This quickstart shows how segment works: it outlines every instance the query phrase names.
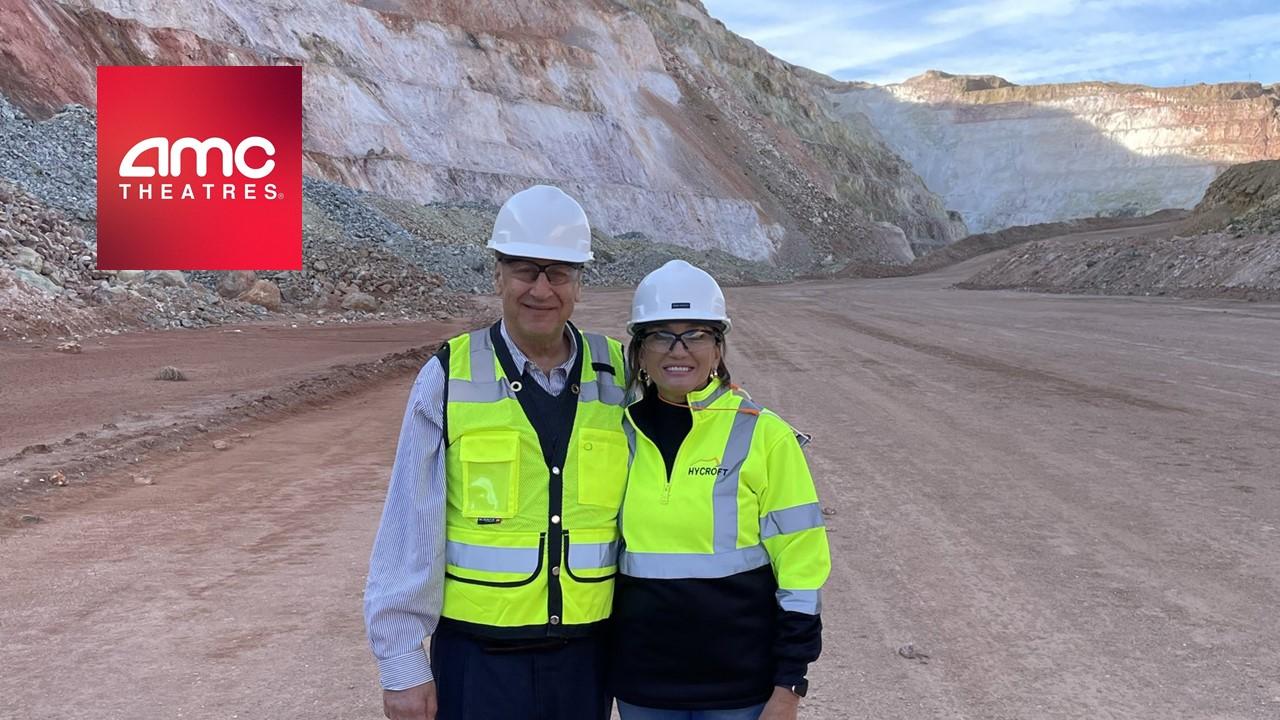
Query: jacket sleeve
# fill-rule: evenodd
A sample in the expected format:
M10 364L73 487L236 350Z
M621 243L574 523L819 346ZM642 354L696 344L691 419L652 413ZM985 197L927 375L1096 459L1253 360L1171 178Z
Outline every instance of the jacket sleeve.
M818 658L821 648L820 591L830 572L830 555L827 535L815 486L801 447L789 430L773 441L767 453L767 480L760 498L760 524L762 541L770 557L777 584L778 612L774 645L776 664L775 685L793 686L805 677L808 664Z
M374 543L364 597L364 614L371 648L378 661L382 687L391 690L407 689L434 679L423 640L436 629L443 602L445 527L445 478L442 424L445 374L438 358L430 359L413 385L402 424L383 513Z

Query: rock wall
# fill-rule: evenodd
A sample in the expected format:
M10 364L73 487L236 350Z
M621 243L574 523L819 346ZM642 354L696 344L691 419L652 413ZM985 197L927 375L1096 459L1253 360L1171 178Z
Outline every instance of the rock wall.
M897 262L965 235L963 226L874 132L830 117L809 79L711 20L700 4L674 0L628 2L527 0L518 3L454 0L218 0L191 3L166 0L0 0L0 90L39 118L70 102L94 105L94 66L102 64L303 64L305 170L307 174L410 201L499 201L533 182L554 182L582 200L595 224L611 234L634 232L698 249L719 248L739 256L811 267L848 261Z
M826 94L836 112L853 123L870 121L896 153L901 155L950 208L959 212L972 232L1099 215L1139 215L1165 208L1193 208L1213 178L1232 164L1280 157L1280 95L1275 86L1245 83L1162 88L1094 82L1020 87L995 76L955 76L932 71L903 83L881 87L862 83L826 82Z
M1179 234L1191 234L1225 229L1229 233L1239 235L1253 233L1280 234L1280 159L1239 164L1231 167L1212 182L1192 215L1179 228Z

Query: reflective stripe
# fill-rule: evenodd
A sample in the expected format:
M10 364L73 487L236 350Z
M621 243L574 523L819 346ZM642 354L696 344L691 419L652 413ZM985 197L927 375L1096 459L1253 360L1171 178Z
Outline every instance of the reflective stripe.
M513 396L505 379L501 382L487 381L470 381L450 379L448 384L449 402L493 403Z
M453 541L446 541L446 563L452 565L470 570L488 572L532 573L537 567L539 560L539 548L516 548L475 545Z
M616 378L613 374L596 371L596 381L586 382L581 385L581 399L588 401L598 401L609 405L622 406L625 396L625 389L616 384ZM610 353L608 339L602 335L591 333L582 334L590 354L591 364L600 363L612 366L612 359Z
M470 365L472 381L485 382L492 382L496 380L496 360L493 347L490 340L488 327L469 332L470 342Z
M708 407L723 395L731 389L727 385L723 383L705 399L690 402L691 407L701 409ZM742 405L746 406L750 401L744 400Z
M762 540L781 534L793 533L823 526L823 518L819 504L817 502L793 507L767 513L760 521L760 534Z
M590 333L584 333L583 336L589 349L592 363L600 363L612 366L612 362L606 337L598 334Z
M471 380L452 378L448 379L448 394L449 402L493 403L513 396L505 380L499 382L496 373L496 360L487 329L479 329L469 333L469 357L471 373Z
M597 401L605 404L619 406L623 404L625 393L624 389L602 379L597 381L582 383L580 387L580 401Z
M777 601L782 610L798 612L811 615L818 615L821 611L821 599L819 590L794 590L778 589L776 593Z
M616 540L611 542L578 544L570 541L568 551L568 565L572 570L595 569L611 567L617 564L619 544Z
M624 413L623 424L623 429L628 445L628 475L630 474L630 470L634 463L637 444L637 440L636 431L629 416ZM625 513L623 509L620 509L617 516L617 522L620 534L624 533L624 519Z
M737 413L727 439L720 467L729 471L718 477L713 488L714 548L716 554L736 550L739 530L738 491L740 470L747 458L758 415L747 413Z
M660 553L639 553L625 550L621 553L619 568L622 573L635 577L661 579L700 578L719 578L755 569L770 564L770 557L761 544L728 552L720 552L708 554Z
M629 418L624 418L623 430L627 440L629 449L629 459L628 463L630 467L636 452L636 446L637 442L636 431Z

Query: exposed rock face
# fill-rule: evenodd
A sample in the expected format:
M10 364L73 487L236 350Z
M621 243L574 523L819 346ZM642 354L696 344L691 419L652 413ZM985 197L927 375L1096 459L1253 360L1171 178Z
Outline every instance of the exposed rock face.
M948 207L960 211L972 232L1098 215L1136 215L1167 208L1192 208L1216 175L1234 163L1280 158L1280 95L1274 86L1246 83L1160 88L1099 82L1019 87L994 76L957 76L931 71L904 83L882 87L861 83L827 83L827 95L837 110L853 123L868 117L893 150L908 160L933 191L942 195Z
M891 263L902 256L897 237L876 227L875 221L894 223L918 252L964 236L963 226L869 127L835 120L817 101L812 78L724 29L698 3L679 0L476 2L221 0L193 3L164 0L8 0L0 11L0 90L39 116L70 102L94 105L94 66L101 64L304 64L305 172L414 202L500 201L533 182L554 182L581 199L594 223L610 234L643 231L647 236L699 249L720 248L742 257L814 265L826 256Z
M1178 229L1184 234L1222 229L1237 224L1239 230L1258 233L1280 233L1280 159L1239 164L1230 168L1213 181L1196 207L1194 214Z

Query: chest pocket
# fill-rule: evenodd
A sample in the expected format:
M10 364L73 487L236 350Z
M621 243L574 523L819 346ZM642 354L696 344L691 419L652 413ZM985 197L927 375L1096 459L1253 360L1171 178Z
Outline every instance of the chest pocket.
M462 515L472 517L511 518L517 514L520 470L519 463L519 434L515 432L492 431L465 435L461 438L460 458L463 468L463 492Z
M614 431L584 428L579 432L578 445L578 501L583 504L616 508L620 506L625 488L629 452L626 437L621 431Z

